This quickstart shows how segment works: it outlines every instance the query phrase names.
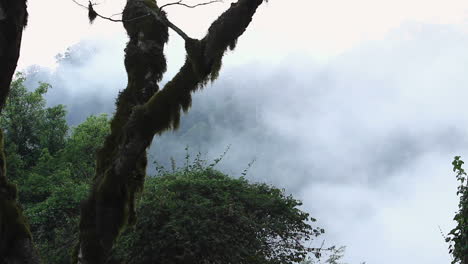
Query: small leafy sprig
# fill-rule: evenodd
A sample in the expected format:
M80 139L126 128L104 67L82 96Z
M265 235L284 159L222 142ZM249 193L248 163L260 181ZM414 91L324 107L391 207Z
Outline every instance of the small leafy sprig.
M448 243L450 243L449 248L449 252L453 257L452 264L468 264L468 188L467 184L468 184L467 174L462 167L464 163L460 156L455 156L452 163L453 167L453 170L456 174L457 181L460 183L457 189L457 196L460 196L459 208L455 215L454 220L457 222L457 226L449 232L445 240Z

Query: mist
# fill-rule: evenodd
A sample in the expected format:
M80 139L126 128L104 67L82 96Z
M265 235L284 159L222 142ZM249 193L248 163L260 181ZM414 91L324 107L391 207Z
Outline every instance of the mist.
M326 61L317 61L310 57L279 54L270 56L268 61L262 63L251 53L241 49L229 54L219 79L194 95L192 108L182 117L180 130L155 137L150 153L151 158L167 165L173 157L178 165L183 165L187 145L192 156L199 151L209 160L219 157L229 145L229 150L217 168L235 177L239 177L249 163L255 160L247 175L250 180L271 183L303 201L303 209L310 213L327 232L323 237L328 245L347 245L345 261L353 264L362 261L381 264L410 263L440 264L450 262L447 246L440 232L448 233L454 225L452 219L458 203L455 178L450 165L454 155L468 155L468 117L467 113L468 83L468 34L455 26L406 23L377 41L368 41ZM125 87L126 77L123 61L124 36L111 39L86 40L70 48L69 53L58 57L57 68L29 67L27 85L32 89L38 81L50 82L53 87L47 94L48 104L67 104L69 124L77 125L89 115L114 111L114 102L119 90ZM167 82L183 61L182 44L174 39L168 47L169 70L162 83ZM236 56L244 58L242 64L235 60ZM149 167L149 174L154 174L154 167Z

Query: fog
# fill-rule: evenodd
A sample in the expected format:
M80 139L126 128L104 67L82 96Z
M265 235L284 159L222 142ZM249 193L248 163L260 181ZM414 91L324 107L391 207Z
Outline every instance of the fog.
M441 264L451 261L439 227L447 234L454 225L452 219L458 203L455 178L450 165L454 155L468 155L468 120L466 100L468 96L468 34L455 26L414 23L404 24L388 33L381 40L369 41L326 61L306 56L272 56L264 62L243 53L241 42L238 55L245 59L241 64L236 59L237 50L228 55L219 79L194 95L192 109L182 118L180 130L155 137L150 153L153 158L164 164L172 157L182 166L187 145L192 153L200 152L209 160L219 157L229 145L229 150L217 168L234 176L239 176L249 163L255 160L246 177L252 180L272 183L305 202L302 208L318 219L318 224L326 229L325 244L347 245L346 261L353 264L362 262L383 264L406 263ZM65 103L69 111L68 122L75 126L91 114L113 111L115 98L119 90L125 87L126 79L123 60L124 37L88 39L70 48L70 56L60 60L54 70L37 66L28 68L28 86L32 89L37 81L49 82L54 86L47 95L48 104ZM184 59L180 40L172 40L168 49L169 70L162 83L168 81Z

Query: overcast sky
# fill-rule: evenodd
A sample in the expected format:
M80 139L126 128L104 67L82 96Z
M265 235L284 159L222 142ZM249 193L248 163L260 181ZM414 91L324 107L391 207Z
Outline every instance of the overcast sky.
M415 263L433 264L450 263L451 259L438 226L446 233L453 227L452 218L457 207L456 184L450 165L454 155L468 155L468 120L466 99L468 95L468 2L460 0L326 0L271 0L258 10L251 25L239 41L237 49L226 57L220 79L195 96L194 109L216 110L217 98L231 98L235 110L248 115L253 106L256 110L255 118L246 117L244 122L252 128L238 131L221 124L213 129L218 136L205 150L210 156L219 153L229 144L233 144L224 164L226 170L242 169L254 156L258 159L250 172L251 177L280 186L304 201L304 209L311 213L327 231L326 243L347 246L346 261L353 264L363 261L376 264ZM69 96L93 95L97 103L110 103L118 90L124 88L126 78L123 66L123 53L126 37L121 24L98 20L90 27L86 11L67 0L49 0L29 2L30 21L24 36L19 70L35 64L54 69L63 80L60 87L54 87L51 92L66 91ZM193 37L202 37L212 20L229 5L229 1L194 10L172 7L167 9L171 20ZM92 56L79 66L56 66L54 55L79 42L93 47ZM168 50L169 68L166 80L178 69L184 59L183 46L177 36L172 35ZM105 0L95 8L103 14L111 15L122 11L125 0Z

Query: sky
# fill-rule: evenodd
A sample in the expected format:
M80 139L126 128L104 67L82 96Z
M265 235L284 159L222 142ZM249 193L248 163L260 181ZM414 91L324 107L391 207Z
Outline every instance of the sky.
M455 0L358 0L354 1L336 0L321 1L311 0L270 1L259 8L249 28L241 38L236 49L226 55L220 79L195 95L192 111L184 118L188 120L204 113L232 113L234 123L225 123L222 114L210 122L212 137L201 149L208 157L217 157L230 144L230 149L220 166L223 170L239 174L252 159L256 160L248 174L250 179L272 183L304 201L303 209L310 213L327 232L318 242L347 246L345 261L351 264L363 262L380 264L409 263L439 264L451 262L441 231L447 234L454 225L452 218L457 208L456 183L450 163L455 155L468 156L468 120L466 99L468 95L468 2ZM113 111L114 98L126 81L123 59L126 36L120 24L99 20L89 26L86 11L70 1L50 0L46 3L34 1L29 2L30 22L24 34L22 50L18 68L35 74L34 80L44 79L55 85L48 95L49 104L66 103L73 123L79 123L89 114ZM229 1L195 9L167 8L170 20L191 36L201 38L212 20L229 6ZM172 33L167 49L169 69L163 81L168 81L181 65L185 56L182 41ZM157 153L158 145L182 150L187 143L169 133L155 139L153 150ZM125 0L105 0L95 7L98 12L109 15L121 12ZM55 56L72 46L78 59L75 63L57 63Z

